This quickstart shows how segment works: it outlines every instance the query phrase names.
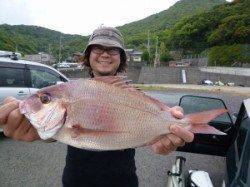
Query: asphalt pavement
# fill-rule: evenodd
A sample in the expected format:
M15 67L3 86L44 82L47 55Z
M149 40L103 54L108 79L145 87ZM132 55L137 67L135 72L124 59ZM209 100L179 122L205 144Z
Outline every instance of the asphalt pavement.
M66 145L58 142L52 143L45 143L40 141L29 143L21 142L2 137L0 137L0 187L19 186L61 186L61 177L64 165L65 165ZM136 160L137 172L139 179L139 186L157 186L162 187L166 185L167 179L167 172L171 167L174 162L176 156L184 156L187 160L185 165L187 169L200 169L209 172L215 186L221 186L222 180L226 175L225 170L226 172L225 158L223 157L188 153L174 152L167 156L156 155L147 147L145 147L136 149ZM204 92L204 93L192 91L187 92L182 90L171 90L171 92L161 91L152 91L147 93L151 94L165 102L170 106L177 105L180 97L185 94L193 94L205 96L215 96L223 99L232 114L237 112L243 99L247 98L247 96L241 95L236 95L228 93L216 93Z

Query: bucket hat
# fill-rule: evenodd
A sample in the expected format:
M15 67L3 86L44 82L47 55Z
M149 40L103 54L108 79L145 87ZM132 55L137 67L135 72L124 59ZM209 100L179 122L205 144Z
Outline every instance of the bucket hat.
M84 53L85 54L89 51L92 45L101 45L107 47L116 47L120 49L121 51L121 55L126 55L124 47L124 41L121 32L115 28L111 27L102 27L93 31L92 35L90 37Z

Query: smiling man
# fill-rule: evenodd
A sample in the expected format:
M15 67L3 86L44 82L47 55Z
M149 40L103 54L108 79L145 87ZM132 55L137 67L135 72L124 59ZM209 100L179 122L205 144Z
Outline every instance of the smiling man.
M80 149L70 146L68 146L66 161L66 165L64 169L62 181L64 186L105 186L134 187L138 186L138 181L136 173L135 160L134 161L135 149L130 149L114 151L95 151ZM84 65L90 68L90 76L92 77L117 75L119 73L124 73L127 65L122 35L117 29L110 27L102 27L94 31L84 52L85 54L85 60ZM35 129L23 115L19 112L19 101L13 98L5 98L5 103L0 109L0 123L4 124L4 131L5 135L16 140L29 141L39 140L40 139ZM175 124L172 124L170 128L171 133L163 137L151 146L154 152L156 153L165 155L173 151L179 146L183 146L185 142L193 142L194 134ZM174 107L170 109L173 116L179 118L183 117L182 109L179 107Z
M80 184L88 186L138 186L138 180L136 174L135 159L134 161L135 149L128 149L120 151L109 151L97 152L79 149L69 146L68 145L67 163L64 170L63 181L64 186L78 185ZM126 52L125 54L123 39L121 34L117 29L110 27L102 27L94 31L89 40L89 42L85 50L85 58L84 65L90 68L89 72L91 77L116 75L119 73L124 73L126 70ZM173 151L178 147L184 145L185 142L191 142L193 139L193 134L187 130L183 129L176 125L173 125L171 129L173 133L165 136L160 140L152 145L154 152L165 155ZM179 119L183 116L181 107L173 107L171 110L173 115Z

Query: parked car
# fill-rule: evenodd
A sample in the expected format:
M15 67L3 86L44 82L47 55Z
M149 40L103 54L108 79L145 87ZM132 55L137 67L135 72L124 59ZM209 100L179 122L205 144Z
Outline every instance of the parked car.
M214 84L211 80L205 79L201 81L200 84L202 85L206 85L213 86Z
M250 97L249 99L244 100L240 108L235 121L233 121L229 113L224 114L209 122L209 126L210 125L227 134L228 135L214 135L196 134L193 142L187 144L183 147L178 149L178 151L189 152L210 155L215 155L222 156L226 158L227 172L227 178L223 179L226 185L232 187L237 186L250 187ZM221 99L197 96L187 95L181 98L179 104L184 110L185 114L220 108L226 108L225 103ZM193 169L199 169L198 167Z
M73 63L64 62L60 63L54 64L51 66L55 68L55 69L64 68L80 68L83 66L79 63Z
M0 83L0 106L6 96L12 96L20 100L27 98L30 95L34 93L39 89L48 86L57 84L63 82L67 82L68 78L66 77L58 71L53 68L43 64L35 62L23 60L20 60L16 58L12 58L0 57L0 78L1 76ZM2 132L2 129L0 125L0 132Z
M58 64L53 64L52 67L56 69L61 68L70 68L70 65L66 63L56 63Z

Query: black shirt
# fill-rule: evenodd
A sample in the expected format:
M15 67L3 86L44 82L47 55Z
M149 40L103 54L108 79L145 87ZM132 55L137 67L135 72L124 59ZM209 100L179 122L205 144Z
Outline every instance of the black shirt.
M135 153L135 149L130 149L115 151L92 151L81 149L75 148L68 145L68 149L66 159L66 165L64 169L62 181L64 187L71 186L109 186L134 187L138 186L138 180L136 174L135 160L134 159Z

